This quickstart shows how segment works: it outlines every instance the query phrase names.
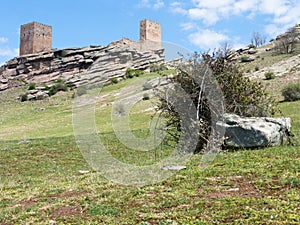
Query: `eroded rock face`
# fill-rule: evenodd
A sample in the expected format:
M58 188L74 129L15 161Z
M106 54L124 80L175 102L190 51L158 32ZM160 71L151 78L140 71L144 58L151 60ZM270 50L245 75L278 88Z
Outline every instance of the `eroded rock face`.
M279 118L257 117L242 117L232 114L224 114L223 121L219 121L217 124L218 128L225 129L225 136L224 145L225 147L244 148L250 148L261 147L274 146L281 145L286 143L290 134L291 124L291 118Z
M126 69L130 67L137 69L147 69L151 63L159 63L164 62L164 49L147 50L143 51L136 45L129 43L116 42L105 47L101 46L93 46L82 48L71 48L60 50L53 50L49 52L20 56L9 61L0 67L0 91L5 90L18 84L19 85L24 81L34 83L49 83L60 78L66 81L69 86L74 87L87 83L105 82L109 80L113 77L119 77L124 76Z

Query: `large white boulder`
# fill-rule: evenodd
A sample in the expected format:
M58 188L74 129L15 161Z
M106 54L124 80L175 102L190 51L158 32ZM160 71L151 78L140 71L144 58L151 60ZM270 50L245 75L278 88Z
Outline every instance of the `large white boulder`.
M225 147L246 148L264 147L281 145L287 142L288 138L290 134L291 124L291 118L280 118L258 117L241 117L237 115L233 114L225 114L222 121L217 122L217 126L221 129L225 129L225 138L224 143Z

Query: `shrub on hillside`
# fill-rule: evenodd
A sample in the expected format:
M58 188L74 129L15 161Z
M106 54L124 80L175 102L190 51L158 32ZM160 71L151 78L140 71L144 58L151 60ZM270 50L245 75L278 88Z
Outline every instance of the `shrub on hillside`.
M282 94L284 98L285 101L295 101L300 100L300 83L296 83L294 84L290 84L287 86L282 90Z
M182 134L187 133L191 136L198 135L198 143L194 153L201 152L208 143L209 138L213 128L212 115L217 115L221 113L223 108L226 113L234 113L243 116L272 116L275 112L275 102L272 98L268 96L262 84L246 78L236 64L227 60L220 54L214 54L213 56L206 54L200 55L196 53L193 57L184 64L177 68L179 72L177 76L170 78L170 82L174 85L174 88L169 88L164 92L157 92L160 99L159 109L162 111L162 115L167 119L166 126L170 143L178 142ZM218 97L212 101L205 95L211 90L215 91L216 84L219 87L222 93L218 95L211 94ZM184 110L185 113L184 118L188 121L189 127L182 127L182 120L178 111L178 107ZM196 109L196 116L192 114L193 108ZM193 141L185 141L187 146ZM186 94L181 95L182 89ZM188 103L190 98L192 104ZM225 107L222 100L222 99L224 99ZM195 82L196 79L201 82Z
M36 88L36 84L34 83L30 83L28 89L29 90L34 90Z
M27 94L22 94L20 97L20 101L23 102L28 100L28 94L26 93Z
M143 75L144 73L144 71L139 69L133 69L129 67L129 69L128 67L125 74L126 76L126 78L133 78L134 76L138 77Z
M54 95L60 91L68 91L68 87L62 79L57 79L59 80L56 80L55 84L50 87L49 90L49 96L53 96Z
M243 56L240 58L240 62L243 62L241 63L246 62L250 62L251 61L249 57L247 56Z
M272 72L266 72L264 75L266 80L270 80L275 78L275 74Z
M111 80L112 85L113 84L117 84L119 82L118 79L119 78L113 77Z
M135 73L134 69L133 69L129 67L129 69L128 67L125 74L126 76L126 78L133 78L134 77L134 73Z
M142 70L137 69L136 71L135 69L135 76L138 77L144 75L144 71Z
M168 70L167 66L163 64L160 64L154 63L150 65L150 72L153 73L158 73L162 71Z

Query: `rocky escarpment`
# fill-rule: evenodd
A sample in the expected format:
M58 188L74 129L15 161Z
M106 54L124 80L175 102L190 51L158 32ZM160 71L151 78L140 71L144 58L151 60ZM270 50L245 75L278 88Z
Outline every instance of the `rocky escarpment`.
M22 81L37 83L50 83L60 78L66 81L69 86L75 87L85 83L91 83L106 82L115 77L123 77L127 68L130 67L137 69L147 69L153 63L160 63L164 62L164 49L146 50L141 50L138 47L127 42L119 41L104 47L102 46L93 46L82 48L71 48L60 50L55 50L38 54L34 54L17 57L5 63L0 69L0 91L5 90L11 87L16 86Z

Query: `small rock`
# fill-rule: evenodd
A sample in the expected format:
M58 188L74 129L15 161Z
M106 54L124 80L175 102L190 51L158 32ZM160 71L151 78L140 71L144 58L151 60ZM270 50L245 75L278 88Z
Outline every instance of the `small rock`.
M17 143L18 145L25 144L29 144L30 142L31 141L24 140L22 141L21 141Z
M240 190L239 187L235 187L231 188L225 191L231 192L235 192Z
M46 87L42 87L44 86L40 87L36 87L35 89L39 91L43 91L46 90Z
M46 109L44 108L34 108L35 111L44 111Z
M250 55L255 54L257 53L257 50L251 49L248 51L248 54L252 54Z
M8 80L6 79L1 79L0 82L4 84L8 83Z
M28 94L27 99L28 101L33 100L37 99L36 98L36 96L31 94Z
M49 97L48 94L44 93L46 92L40 91L36 94L36 99L39 100L43 100Z
M28 89L27 94L33 95L39 92L37 91L39 90L33 89L35 90L29 90Z
M84 170L79 170L78 172L81 174L86 174L90 173L90 171Z
M165 166L161 169L166 170L179 171L187 168L185 167L187 166Z
M49 225L57 225L57 222L53 220L50 220L49 223Z
M9 85L8 87L8 84L0 84L0 91L2 91L8 89Z

